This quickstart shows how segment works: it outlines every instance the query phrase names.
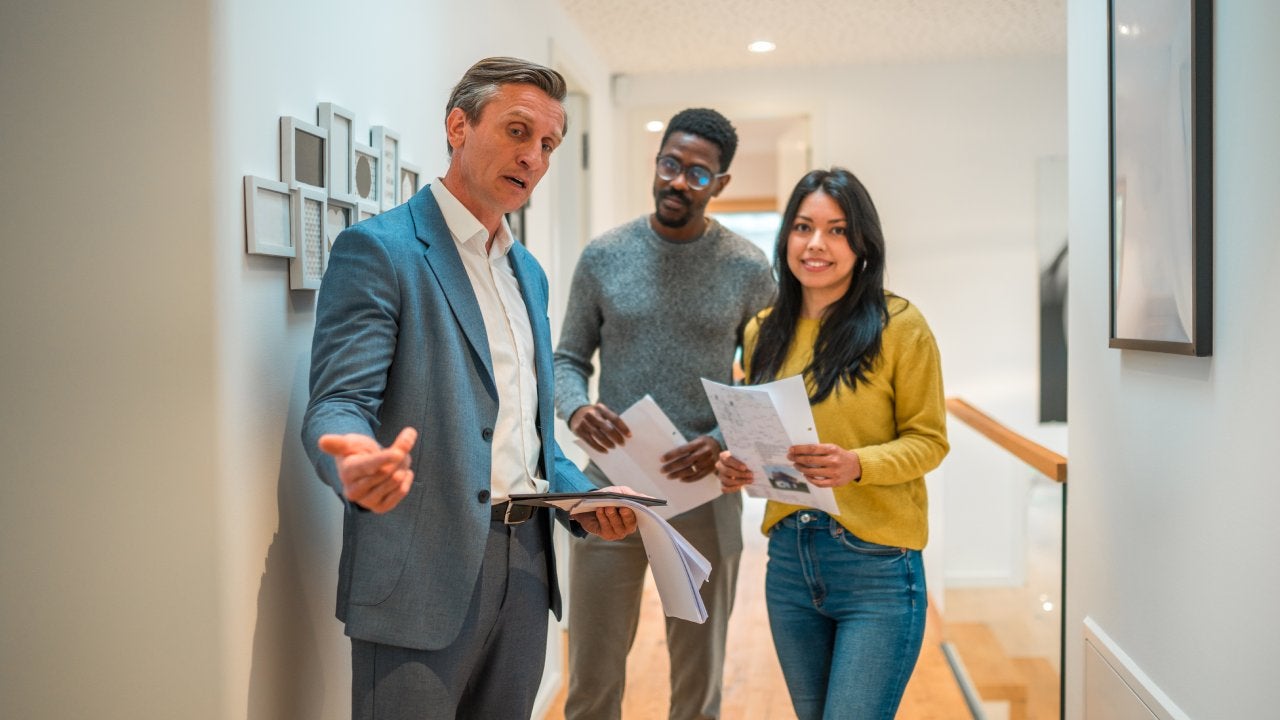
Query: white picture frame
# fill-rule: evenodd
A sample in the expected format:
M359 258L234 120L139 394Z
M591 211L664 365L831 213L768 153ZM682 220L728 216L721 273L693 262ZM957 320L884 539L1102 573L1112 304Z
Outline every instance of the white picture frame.
M374 147L358 143L353 143L353 189L359 203L372 203L376 206L380 205L381 172L380 174L381 162L380 154Z
M280 150L281 178L291 189L302 185L325 190L328 159L328 134L325 129L294 117L282 116L280 120Z
M245 222L246 234L246 251L251 254L292 258L297 254L293 241L290 189L286 183L250 175L244 177Z
M371 218L379 214L381 207L375 202L361 200L358 204L358 221L362 222Z
M371 145L377 152L380 159L380 183L379 190L380 206L383 211L389 210L398 204L397 188L399 184L400 148L400 134L384 126L374 126L371 130Z
M290 259L290 288L294 290L318 290L324 273L327 258L325 251L325 227L327 212L327 194L322 190L302 184L291 189L291 220L296 256Z
M421 187L421 171L418 166L401 160L397 185L397 201L402 204L408 201Z
M327 269L328 259L334 243L341 232L359 222L359 204L330 197L326 205L325 224L324 264Z
M327 139L326 187L331 200L338 200L355 204L359 199L354 190L355 113L330 102L323 102L318 105L317 116L319 126L326 131Z

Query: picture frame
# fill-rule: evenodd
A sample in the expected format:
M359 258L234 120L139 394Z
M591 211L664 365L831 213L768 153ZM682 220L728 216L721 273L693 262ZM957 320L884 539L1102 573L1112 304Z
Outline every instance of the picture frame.
M287 183L249 175L244 177L245 222L246 234L246 251L251 254L292 258L296 255L292 229L290 190Z
M384 212L399 204L397 192L397 187L399 183L400 149L400 134L384 126L374 126L371 130L371 145L377 152L380 159L380 179L379 195L381 208Z
M329 197L326 206L325 218L324 265L327 269L329 255L334 243L341 232L360 221L359 210L359 204Z
M354 165L355 117L354 113L331 102L323 102L318 105L317 116L319 126L326 131L327 139L326 187L331 200L338 200L354 204L359 200L354 190Z
M294 117L285 116L280 119L281 178L291 189L300 185L304 185L322 189L326 188L327 145L328 135L325 129Z
M353 187L359 203L372 203L379 206L379 191L381 187L381 175L380 171L381 163L380 153L371 146L358 143L353 144Z
M1108 23L1110 118L1110 279L1111 307L1109 347L1171 353L1202 357L1212 355L1213 190L1212 185L1212 69L1213 0L1108 0Z
M291 189L291 218L293 242L296 249L296 256L290 259L290 288L294 290L317 290L320 286L326 265L325 240L325 227L327 211L327 194L322 190L302 184Z
M362 222L371 218L379 214L380 208L376 202L362 200L357 204L358 222Z
M397 190L397 202L402 204L408 201L421 187L421 171L418 166L401 160L398 177Z

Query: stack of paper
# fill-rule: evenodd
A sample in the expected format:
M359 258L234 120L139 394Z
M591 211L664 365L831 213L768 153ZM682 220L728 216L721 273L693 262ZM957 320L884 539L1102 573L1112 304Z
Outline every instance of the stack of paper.
M604 452L596 450L580 439L573 440L604 473L612 484L630 487L638 492L667 500L669 504L653 509L657 514L668 519L717 498L722 494L718 480L713 473L697 481L689 482L668 477L662 471L662 455L685 444L686 440L650 395L646 395L622 413L621 417L632 433L623 445Z
M707 612L699 592L701 585L706 582L711 571L711 564L653 509L639 502L626 499L611 493L598 498L554 500L547 502L573 514L610 506L631 508L635 513L640 533L663 607L665 615L702 624L707 618Z
M663 607L666 615L698 623L707 620L707 612L699 592L700 587L708 579L711 569L710 563L652 508L633 501L603 498L584 500L573 509L573 513L606 506L621 506L633 509L637 518L638 526Z

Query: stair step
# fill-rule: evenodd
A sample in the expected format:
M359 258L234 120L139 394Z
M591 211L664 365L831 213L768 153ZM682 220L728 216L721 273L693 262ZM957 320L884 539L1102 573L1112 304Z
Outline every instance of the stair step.
M1050 662L1044 658L1018 657L1013 659L1013 664L1021 674L1027 685L1028 690L1027 703L1027 720L1058 720L1060 716L1060 681L1058 673Z
M1006 653L989 626L983 623L946 623L944 634L947 639L954 645L977 692L984 700L1008 702L1010 720L1027 720L1028 683L1020 669Z

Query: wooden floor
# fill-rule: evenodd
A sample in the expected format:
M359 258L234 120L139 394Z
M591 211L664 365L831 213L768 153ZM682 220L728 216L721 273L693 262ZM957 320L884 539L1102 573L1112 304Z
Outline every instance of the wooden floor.
M1025 710L1020 710L1011 703L1006 717L1030 720L1057 720L1060 716L1060 691L1059 684L1061 613L1062 486L1042 478L1033 479L1028 496L1026 583L1022 586L948 587L945 593L946 639L954 644L985 701L1007 695L999 689L1003 683L1024 686L1018 694L1025 695ZM1003 717L994 706L987 709L991 718Z
M764 599L764 573L766 558L766 540L758 531L759 507L749 500L736 605L729 627L721 718L725 720L789 720L795 718L772 644ZM663 720L667 717L669 663L666 648L660 602L651 578L646 583L638 633L627 665L627 682L622 714L623 720ZM931 608L922 653L897 716L900 720L962 720L971 717L940 647L942 636L940 619ZM562 720L567 685L550 705L545 720Z

